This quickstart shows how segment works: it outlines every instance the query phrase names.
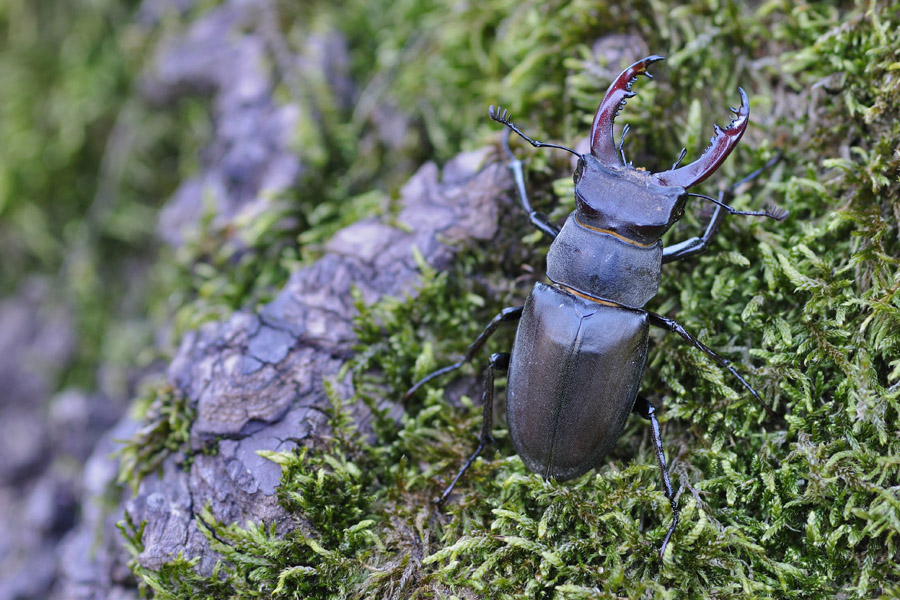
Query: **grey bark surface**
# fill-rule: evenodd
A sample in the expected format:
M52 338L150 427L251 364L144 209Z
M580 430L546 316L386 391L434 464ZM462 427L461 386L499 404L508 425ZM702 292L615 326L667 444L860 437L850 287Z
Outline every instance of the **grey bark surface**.
M161 42L150 70L142 78L141 89L146 101L168 107L181 98L190 95L211 95L212 140L204 151L201 171L182 183L161 213L157 229L158 236L169 244L180 245L188 233L195 231L209 206L208 198L214 199L213 227L221 229L237 219L261 213L271 206L272 199L291 187L305 169L290 146L301 106L294 102L279 105L273 96L276 83L272 66L283 55L276 50L277 38L267 35L272 8L268 2L252 3L231 0L205 13L178 36ZM348 53L342 39L331 40L327 62L311 66L314 70L332 70L338 78L347 67L340 59ZM144 13L146 19L158 18L173 7L152 6L159 3L146 3Z
M137 586L116 524L127 510L136 522L146 521L140 565L156 569L182 551L187 558L200 557L199 570L208 573L217 560L197 526L197 514L207 505L221 522L275 522L282 532L292 523L275 499L281 468L257 455L258 450L286 450L329 433L323 381L333 380L354 351L352 290L356 288L368 304L388 295L414 294L420 277L412 254L415 247L434 268L446 268L461 249L490 242L497 233L500 206L507 202L513 184L503 164L493 161L490 148L460 155L442 168L426 163L402 188L396 227L371 217L341 230L325 245L322 258L295 273L274 300L257 312L241 312L186 334L165 373L168 382L197 409L188 448L167 458L160 472L144 479L135 495L117 485L118 465L113 453L142 425L121 414L126 400L72 390L52 395L54 379L77 344L66 309L51 301L52 291L33 283L0 306L0 381L3 385L0 476L0 600L39 598L137 598ZM291 150L289 133L298 115L301 81L287 81L292 101L275 102L275 63L281 73L316 71L323 75L341 101L352 102L345 42L334 34L315 35L303 56L291 56L272 34L272 3L229 0L193 19L179 35L162 40L140 88L146 99L165 108L186 95L208 94L213 128L197 174L178 187L161 214L157 229L162 242L179 246L212 209L212 227L227 228L241 219L269 210L278 194L291 188L306 168ZM172 12L191 11L191 1L146 0L137 18L149 28ZM388 147L408 124L400 119L376 133ZM352 406L354 418L364 427L371 416L365 406ZM343 397L351 397L351 383L345 379L334 383Z
M226 322L211 324L187 335L168 371L168 379L198 409L191 432L191 444L196 453L189 469L180 469L177 455L166 460L161 477L149 476L125 506L135 521L146 521L143 553L137 558L143 566L156 570L182 550L187 558L201 557L199 569L208 574L217 560L196 524L197 514L207 505L217 520L228 523L264 522L292 526L274 496L280 477L280 466L258 456L257 450L285 450L328 433L328 402L322 382L335 377L354 351L352 287L359 289L366 302L413 292L420 277L412 255L416 247L430 264L438 268L447 267L457 250L473 242L490 240L497 231L498 201L507 195L509 179L502 165L493 162L483 167L487 149L461 155L445 167L442 182L435 164L424 165L402 192L401 230L368 218L341 231L327 244L325 256L295 273L277 298L257 314L237 313ZM370 415L365 405L352 406L355 421L365 428ZM353 395L349 380L334 382L344 398Z
M81 498L85 495L85 477L81 465L90 456L98 438L115 423L122 411L121 405L102 393L88 393L72 389L53 394L59 377L70 364L78 342L71 311L63 298L57 297L49 279L35 277L26 281L14 294L0 302L0 460L0 600L47 598L57 577L61 541L74 525Z

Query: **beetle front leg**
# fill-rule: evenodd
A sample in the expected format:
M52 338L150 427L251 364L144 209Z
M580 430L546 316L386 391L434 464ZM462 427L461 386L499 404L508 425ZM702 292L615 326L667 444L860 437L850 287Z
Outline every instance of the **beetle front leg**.
M656 408L645 397L637 396L633 411L651 423L651 433L665 496L670 502L672 510L672 522L660 548L659 555L661 561L668 543L676 528L679 521L679 512L676 504L675 493L672 487L666 463L660 432L659 422L656 416Z
M521 318L524 306L506 308L496 315L484 330L478 337L468 348L463 358L456 363L433 372L422 379L415 384L404 394L403 399L405 401L421 387L436 378L458 369L471 360L484 344L495 332L501 323L508 322L517 321Z
M720 366L727 370L741 382L741 383L767 412L770 417L774 417L775 415L771 408L764 402L754 388L731 366L729 361L722 357L698 340L685 330L683 326L671 319L655 313L647 311L649 318L650 324L667 330L676 333L686 341L690 343L713 360Z
M489 364L485 370L482 400L483 410L483 418L481 431L478 438L478 443L475 450L463 465L455 477L436 502L439 507L443 505L456 484L462 476L470 467L486 446L494 441L492 434L493 420L494 374L495 369L507 371L510 360L510 353L496 353L491 356Z
M664 248L662 260L663 264L687 258L705 252L709 244L716 233L726 213L730 211L734 214L747 214L759 216L767 216L780 221L787 217L788 211L772 207L761 213L736 211L728 205L734 197L736 190L741 186L754 180L762 173L779 161L782 155L778 154L761 167L719 193L718 201L699 195L695 196L706 198L717 203L716 209L702 237L695 237Z
M683 259L700 254L706 251L709 244L716 233L726 213L725 209L718 204L702 237L695 237L667 247L664 247L662 261L663 264ZM722 196L720 193L720 200Z
M523 164L521 160L515 157L510 148L509 143L509 137L510 129L504 130L504 147L506 152L510 159L508 166L513 173L522 206L527 214L532 225L533 225L553 241L560 232L560 227L551 221L549 217L545 214L534 210L531 206L528 197L524 179L524 173Z

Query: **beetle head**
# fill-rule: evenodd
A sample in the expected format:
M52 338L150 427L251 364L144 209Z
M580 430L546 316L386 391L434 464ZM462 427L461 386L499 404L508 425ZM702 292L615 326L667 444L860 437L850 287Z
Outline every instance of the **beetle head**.
M678 186L661 185L655 182L651 173L631 168L610 169L594 156L587 154L580 158L575 173L576 218L581 225L597 230L609 232L639 245L652 245L683 215L687 197L685 188Z
M747 127L749 116L749 104L745 92L739 88L741 103L739 109L731 109L736 116L725 129L715 126L715 133L703 155L693 163L658 173L651 173L635 169L625 163L614 142L613 129L615 117L629 98L636 94L630 89L639 75L651 76L647 71L648 66L664 58L654 55L638 61L623 71L611 84L595 115L591 131L591 153L581 156L575 175L579 215L588 221L596 221L601 229L616 231L610 224L610 219L617 220L633 217L641 221L631 228L638 237L629 239L658 239L683 213L687 189L700 183L717 170L737 144ZM616 206L618 218L610 214L612 204Z

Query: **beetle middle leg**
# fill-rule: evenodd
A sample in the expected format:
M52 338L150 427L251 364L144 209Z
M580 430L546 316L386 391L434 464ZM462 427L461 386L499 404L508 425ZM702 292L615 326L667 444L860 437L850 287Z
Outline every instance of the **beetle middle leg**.
M659 555L661 561L666 548L679 522L679 513L676 503L675 497L667 467L661 439L659 423L656 414L656 407L642 396L637 396L633 411L651 423L651 433L665 496L669 500L672 510L672 522L660 548Z
M483 392L482 396L483 418L481 431L478 437L478 442L475 450L466 461L452 481L436 502L438 506L442 506L458 481L469 468L485 447L494 441L492 434L493 422L494 374L495 369L505 371L509 368L510 353L495 353L490 357L490 361L485 371Z
M525 306L505 307L501 312L496 315L473 343L469 345L463 358L453 364L435 371L431 373L416 383L404 394L403 399L405 401L424 385L436 378L458 369L471 360L489 338L494 334L501 323L517 321L521 318Z
M765 403L753 387L733 368L728 360L722 357L694 337L681 325L674 320L652 312L647 311L650 324L667 330L676 333L686 341L690 343L713 360L720 366L726 369L741 382L741 383L767 412L770 417L774 417L775 415L771 408Z

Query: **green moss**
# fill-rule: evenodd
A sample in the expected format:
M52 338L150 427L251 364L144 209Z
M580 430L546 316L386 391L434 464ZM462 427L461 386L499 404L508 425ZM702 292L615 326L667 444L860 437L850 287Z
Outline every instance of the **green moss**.
M469 252L459 257L453 272L436 272L417 252L415 257L421 272L421 279L416 298L385 298L373 306L366 306L357 295L355 305L359 312L354 321L359 340L352 366L362 390L383 396L385 388L397 390L421 378L439 366L435 359L436 355L445 359L461 353L502 305L503 297L486 300L485 295L503 288L483 281L470 281L468 277L489 265L493 256L484 252Z
M181 453L180 465L187 467L190 459L188 444L190 436L190 428L194 421L196 410L185 397L169 384L145 385L145 391L137 401L136 408L136 417L143 425L128 440L121 440L123 445L117 452L119 459L119 474L118 481L119 485L128 484L135 493L141 481L146 476L159 470L164 460L173 453Z
M279 537L267 526L240 528L204 518L207 533L225 560L214 578L201 578L180 558L156 574L134 567L159 597L372 597L611 598L615 597L764 598L894 597L900 592L897 564L900 529L900 441L896 434L900 393L900 211L897 65L900 61L900 4L887 2L746 4L697 0L677 7L658 1L609 7L592 2L498 2L460 8L437 2L350 3L342 8L359 79L388 81L376 91L421 125L422 148L444 157L497 131L483 116L487 103L509 105L517 123L536 137L572 141L584 133L607 81L597 76L585 44L608 32L635 32L670 61L654 67L655 83L642 82L621 117L633 125L626 149L637 165L655 168L670 164L686 141L690 157L702 152L714 118L725 119L738 84L751 96L751 129L706 192L760 166L780 149L783 161L734 201L741 208L776 202L792 211L785 223L730 217L706 256L666 266L660 292L649 308L670 315L735 363L780 415L771 421L734 380L677 337L654 334L642 391L662 407L663 435L683 516L661 565L655 555L672 515L659 483L647 426L634 418L605 464L571 483L544 482L514 456L501 421L494 429L499 443L474 464L443 513L430 504L472 449L481 411L468 397L450 407L437 383L412 402L399 428L382 418L374 443L349 428L336 398L337 435L310 452L270 454L284 469L279 499L295 518L295 530ZM359 306L360 349L354 364L358 394L372 403L398 398L418 376L455 359L499 307L519 303L527 290L510 285L523 263L540 266L546 245L530 233L525 242L499 252L507 261L469 252L454 272L438 275L423 265L423 291L417 299L388 299L374 307ZM339 164L360 167L334 187L347 197L362 192L386 154L354 155L351 149L373 124L361 118L352 130L333 123L321 135L338 132ZM571 202L567 157L518 148L532 158L532 190L537 202ZM694 236L702 224L701 208L693 206L669 239ZM290 31L302 32L309 22L288 11ZM339 212L322 209L321 226L336 226ZM495 340L486 352L508 348L509 336Z

